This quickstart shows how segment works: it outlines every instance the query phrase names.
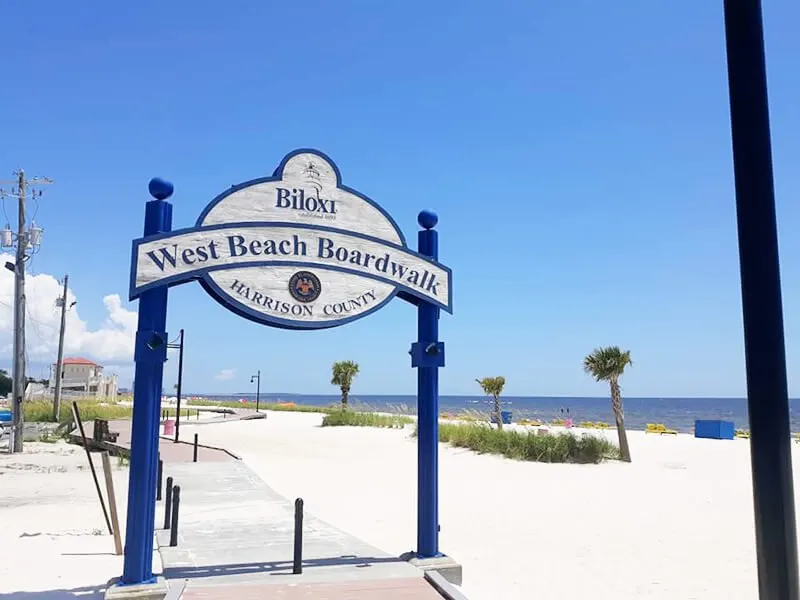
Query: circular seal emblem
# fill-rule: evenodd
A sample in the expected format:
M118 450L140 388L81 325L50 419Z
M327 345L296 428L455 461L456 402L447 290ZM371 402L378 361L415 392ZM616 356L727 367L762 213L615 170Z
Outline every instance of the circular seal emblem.
M290 277L288 288L292 297L299 302L306 303L313 302L319 298L321 291L321 283L319 278L313 273L309 271L299 271Z

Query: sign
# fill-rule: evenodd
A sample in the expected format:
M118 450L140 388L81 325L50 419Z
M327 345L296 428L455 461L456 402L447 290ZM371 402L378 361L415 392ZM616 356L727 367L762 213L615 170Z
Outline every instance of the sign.
M237 314L268 325L292 329L316 329L338 326L365 316L383 307L401 291L405 297L417 298L452 313L451 269L408 248L404 236L392 218L368 197L342 184L338 168L326 155L314 150L298 150L286 156L272 175L235 186L216 197L199 216L195 227L134 240L130 293L133 300L149 289L198 279L212 297Z

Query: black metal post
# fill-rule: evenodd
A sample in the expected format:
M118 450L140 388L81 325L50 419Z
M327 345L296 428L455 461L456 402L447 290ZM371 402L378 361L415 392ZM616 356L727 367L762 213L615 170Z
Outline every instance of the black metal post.
M172 501L172 508L170 532L170 541L169 545L173 547L177 546L178 538L179 515L180 495L181 490L179 485L175 485L173 490Z
M724 8L740 263L751 453L759 590L760 600L798 600L799 593L795 511L792 472L790 427L773 177L761 5L760 0L725 0Z
M174 442L178 443L179 439L180 417L182 390L183 357L184 353L184 329L180 329L179 355L178 370L177 389L176 402L177 412L175 426L175 433Z
M173 497L173 479L170 475L166 480L166 491L165 506L164 529L169 529L171 521L172 495Z
M256 408L256 412L259 413L260 393L260 382L261 376L259 368L256 375L251 376L251 385L255 380L257 383Z
M193 462L198 462L198 437L199 437L197 433L194 434L193 455Z
M156 500L159 501L162 499L163 469L163 461L159 458L158 462L157 475L157 481Z
M294 543L293 566L293 574L302 574L302 557L303 535L303 522L304 502L302 498L297 498L295 502L294 527Z

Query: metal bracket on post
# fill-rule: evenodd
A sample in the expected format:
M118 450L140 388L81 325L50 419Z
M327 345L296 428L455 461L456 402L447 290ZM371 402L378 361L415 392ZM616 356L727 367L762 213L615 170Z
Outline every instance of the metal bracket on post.
M134 360L137 362L141 360L155 360L164 363L167 359L167 333L155 331L137 331L136 335Z
M412 368L425 367L437 368L445 366L445 347L444 342L439 341L435 342L414 342L409 353L411 357Z

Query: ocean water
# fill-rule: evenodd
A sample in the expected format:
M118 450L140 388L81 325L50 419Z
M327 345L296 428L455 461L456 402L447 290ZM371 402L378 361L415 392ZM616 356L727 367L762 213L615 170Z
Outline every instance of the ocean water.
M626 426L631 429L645 429L647 423L663 423L668 427L687 433L693 431L694 421L698 419L719 419L734 422L736 429L749 429L746 399L740 398L623 398L623 402ZM555 418L571 418L576 424L582 421L603 421L613 426L614 420L609 398L558 397L523 397L503 396L502 401L503 409L512 411L512 419L533 418L550 421ZM353 405L362 405L376 410L414 414L416 410L416 396L366 395L352 394L350 400ZM492 407L491 399L475 396L440 396L440 413L457 412L465 410L490 411ZM305 405L326 406L340 401L339 395L261 394L261 400L267 402L292 402ZM792 431L800 431L800 400L792 400L790 406ZM204 395L210 399L255 401L255 394L248 393L233 395Z

